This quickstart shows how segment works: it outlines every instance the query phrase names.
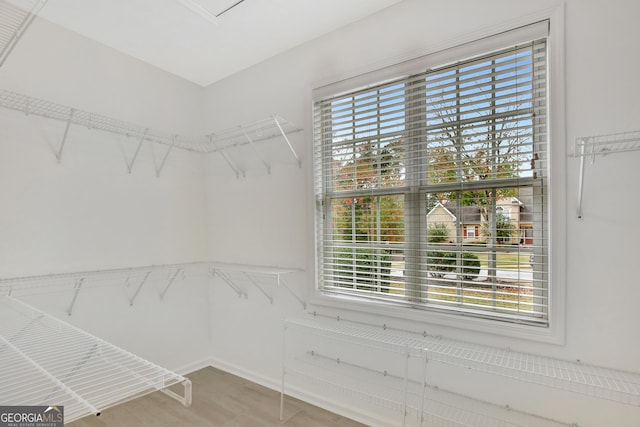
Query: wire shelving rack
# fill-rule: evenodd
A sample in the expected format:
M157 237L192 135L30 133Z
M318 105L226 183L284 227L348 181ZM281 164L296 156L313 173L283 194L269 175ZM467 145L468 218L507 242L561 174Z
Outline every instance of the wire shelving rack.
M45 5L47 0L24 0L17 3L4 0L0 0L0 67L3 65L22 36L31 24L39 11Z
M126 296L130 306L134 306L143 290L153 286L159 298L164 299L177 283L192 277L216 279L229 286L239 297L248 298L248 287L254 287L272 303L274 302L274 288L282 288L290 294L306 309L306 303L285 280L286 275L303 271L297 268L275 267L234 263L212 262L192 262L177 264L166 264L71 272L0 278L0 296L23 297L60 293L67 293L70 299L66 313L71 316L77 304L78 297L88 290L107 287L121 288Z
M0 376L3 380L0 384L0 401L5 405L64 405L66 423L91 414L98 415L105 409L155 391L162 391L186 406L191 404L191 383L188 379L154 364L13 298L4 295L0 299ZM185 393L181 396L168 388L175 385L182 385Z
M582 212L585 167L585 160L589 157L591 164L595 163L595 157L616 153L636 151L640 150L640 130L626 132L594 136L576 138L573 152L573 156L580 159L578 188L577 219L583 220L583 210Z
M388 409L401 414L406 410L406 416L419 421L420 425L448 427L471 426L500 427L530 426L541 427L566 427L571 425L530 414L510 408L493 404L444 390L426 383L413 380L405 381L403 377L391 375L386 372L377 372L354 363L330 358L316 352L312 351L296 358L296 368L287 369L286 374L291 382L314 390L327 392L332 396L343 396L349 398L355 398L371 405Z
M417 357L422 351L429 360L465 368L570 392L640 407L640 373L629 372L572 361L466 342L416 332L393 329L383 325L372 325L348 320L317 315L309 315L302 318L286 319L285 327L303 328L312 334L397 352L406 352Z
M131 174L141 146L145 142L159 144L165 147L165 153L161 163L156 172L159 175L171 150L175 148L201 154L219 154L239 179L247 173L234 157L240 148L250 147L242 152L245 157L249 152L259 160L269 174L272 166L257 148L262 143L279 138L283 140L296 163L301 168L302 161L288 136L302 130L281 116L275 115L252 122L208 134L195 136L186 136L159 130L37 98L6 90L0 90L0 107L65 123L65 128L56 155L57 161L61 162L63 153L71 125L102 131L134 139L137 145L132 158L127 160L127 166Z
M240 297L248 298L248 287L255 287L272 305L274 301L273 293L268 290L269 284L285 289L289 293L301 304L303 308L306 308L306 302L294 292L290 285L285 280L283 276L302 271L301 269L229 263L217 262L209 263L209 273L212 278L218 278L227 285Z

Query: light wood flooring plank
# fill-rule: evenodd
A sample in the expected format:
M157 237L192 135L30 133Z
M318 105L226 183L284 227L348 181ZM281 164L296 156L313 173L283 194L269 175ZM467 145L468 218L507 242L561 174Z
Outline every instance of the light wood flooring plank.
M161 392L156 392L103 411L100 416L88 416L67 425L71 427L174 427L178 426L201 427L269 427L277 426L294 427L360 427L364 425L293 398L287 396L285 401L284 422L279 421L280 394L275 391L214 368L208 367L187 375L193 385L193 403L188 409Z

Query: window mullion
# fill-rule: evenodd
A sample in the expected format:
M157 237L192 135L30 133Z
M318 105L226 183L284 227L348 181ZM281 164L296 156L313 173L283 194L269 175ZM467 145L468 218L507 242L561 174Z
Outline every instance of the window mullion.
M423 236L426 236L425 225L426 219L424 215L425 195L420 190L424 173L421 155L425 133L426 107L424 96L424 88L427 82L423 79L416 81L407 81L406 88L406 104L405 111L423 111L422 115L416 115L406 123L405 152L405 161L407 190L405 197L405 290L408 300L417 303L426 300L427 290L426 272L423 267L425 263L424 256L424 241ZM415 117L420 117L416 121Z

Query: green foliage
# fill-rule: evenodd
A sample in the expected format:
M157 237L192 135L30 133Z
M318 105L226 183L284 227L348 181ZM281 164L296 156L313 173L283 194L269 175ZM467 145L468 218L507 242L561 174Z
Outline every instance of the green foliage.
M431 251L427 253L428 272L434 277L442 277L446 274L457 272L458 254L454 252L436 251ZM470 253L462 253L462 277L466 280L471 280L479 275L481 265L477 255Z
M342 283L340 286L351 287L362 290L385 292L389 292L389 288L391 284L390 279L391 263L389 251L377 249L356 247L357 248L343 247L334 248L334 263L339 271L338 274L338 281ZM355 286L348 282L353 282L355 276L356 281Z
M448 238L449 231L444 223L433 223L428 226L427 233L427 241L433 243L439 243L446 242Z
M512 223L511 219L506 216L500 212L497 212L495 217L496 225L496 242L502 244L506 244L511 243L511 239L516 231L516 226ZM488 237L492 236L488 223L483 223L481 231L481 235Z

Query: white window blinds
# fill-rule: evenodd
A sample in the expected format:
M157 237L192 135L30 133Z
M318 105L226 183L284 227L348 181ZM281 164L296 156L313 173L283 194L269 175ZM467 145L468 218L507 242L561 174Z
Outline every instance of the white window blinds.
M547 68L545 35L444 66L437 66L358 90L316 99L314 114L315 162L315 188L317 203L317 234L318 290L325 294L400 304L409 307L447 311L546 326L548 318L547 219Z

